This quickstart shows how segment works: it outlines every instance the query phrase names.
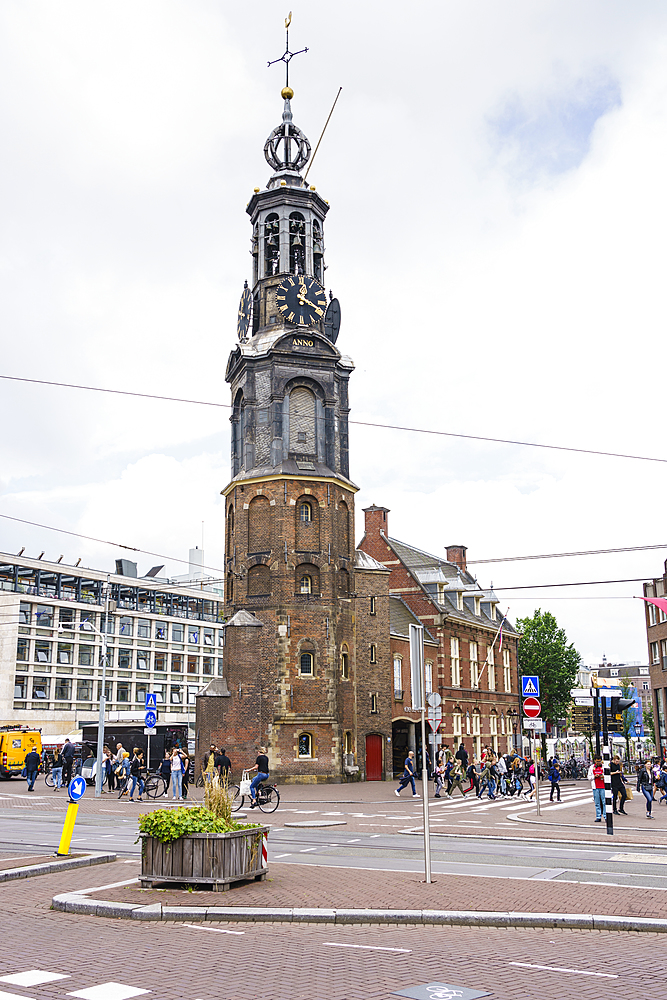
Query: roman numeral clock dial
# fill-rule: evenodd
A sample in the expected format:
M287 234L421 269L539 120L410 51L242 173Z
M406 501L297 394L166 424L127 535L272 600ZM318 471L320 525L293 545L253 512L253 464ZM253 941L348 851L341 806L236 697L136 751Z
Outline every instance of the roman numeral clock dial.
M324 289L315 278L300 275L286 277L277 289L276 298L279 312L284 320L298 326L310 326L318 324L324 317L327 305Z

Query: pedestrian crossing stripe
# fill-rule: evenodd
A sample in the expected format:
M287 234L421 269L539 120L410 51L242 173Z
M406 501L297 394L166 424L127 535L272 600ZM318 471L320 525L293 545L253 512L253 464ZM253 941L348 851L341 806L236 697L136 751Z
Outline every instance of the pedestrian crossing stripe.
M537 677L527 676L522 676L522 694L524 697L529 696L539 696L539 683Z

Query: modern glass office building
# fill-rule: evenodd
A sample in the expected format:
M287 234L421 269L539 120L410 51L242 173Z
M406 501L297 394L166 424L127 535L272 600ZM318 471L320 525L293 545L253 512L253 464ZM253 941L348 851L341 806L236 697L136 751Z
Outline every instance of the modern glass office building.
M194 723L195 694L215 675L222 674L223 631L221 595L203 582L174 582L154 576L136 577L136 564L119 559L115 574L0 553L0 725L15 724L39 727L48 734L64 734L78 728L79 720L96 718L101 690L102 634L107 637L106 698L110 717L118 721L142 716L147 691L155 692L160 721L176 724ZM105 617L105 584L109 584L110 613Z

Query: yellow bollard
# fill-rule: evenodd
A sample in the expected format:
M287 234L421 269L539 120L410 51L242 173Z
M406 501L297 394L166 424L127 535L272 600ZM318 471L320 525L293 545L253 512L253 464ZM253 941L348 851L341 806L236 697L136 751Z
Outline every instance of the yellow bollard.
M57 853L57 856L64 856L68 855L78 809L78 803L70 802L68 807L60 841Z

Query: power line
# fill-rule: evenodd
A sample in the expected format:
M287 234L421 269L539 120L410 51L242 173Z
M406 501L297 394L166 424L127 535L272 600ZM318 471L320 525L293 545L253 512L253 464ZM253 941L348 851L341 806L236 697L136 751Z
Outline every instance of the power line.
M380 423L368 421L350 420L351 425L453 438L551 450L556 450L574 453L652 462L667 463L667 458L610 452L601 450L500 438L438 430ZM91 386L25 378L5 375L0 375L2 379L35 384L46 385L121 395L139 398L169 401L220 408L231 409L231 405L215 402L142 393Z
M597 550L587 550L568 552L533 555L529 555L506 557L500 557L483 559L467 560L467 565L474 565L515 561L520 561L594 555L623 553L667 549L667 543L664 544L603 549Z
M5 514L0 514L0 517L31 526L66 534L70 536L110 546L167 560L184 564L190 566L189 561L175 557L162 554L117 542L105 540L64 529L58 528L27 520ZM219 567L213 567L201 564L202 569L208 569L217 574L224 573ZM184 587L188 584L182 584Z
M613 584L631 582L648 582L649 578L645 576L641 578L635 578L615 580L593 581L586 581L563 583L553 583L541 585L522 585L514 587L493 587L493 591L518 590L576 586L587 586Z

